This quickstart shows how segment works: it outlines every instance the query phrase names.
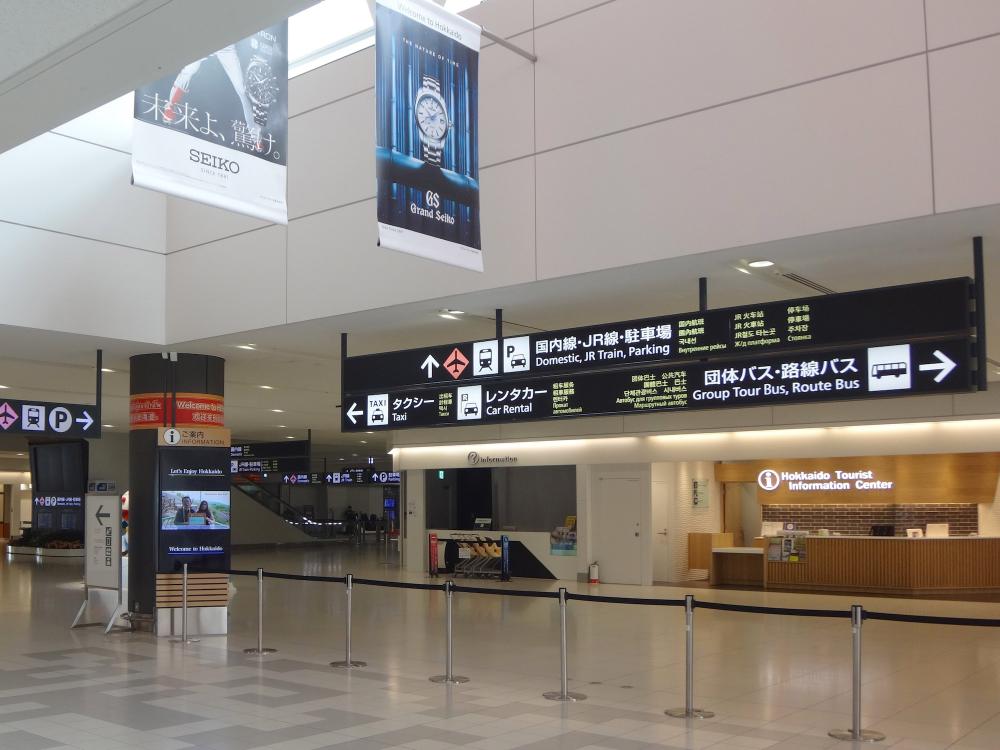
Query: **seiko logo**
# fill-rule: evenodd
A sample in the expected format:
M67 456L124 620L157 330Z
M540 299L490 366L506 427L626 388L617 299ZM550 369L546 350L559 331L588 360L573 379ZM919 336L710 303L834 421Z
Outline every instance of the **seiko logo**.
M467 456L468 463L471 465L490 464L494 464L517 463L517 457L511 456L501 456L497 457L480 455L477 451L470 451Z
M230 159L225 159L205 152L201 152L193 148L189 150L189 158L191 161L228 172L232 174L238 174L240 171L240 166L238 162Z

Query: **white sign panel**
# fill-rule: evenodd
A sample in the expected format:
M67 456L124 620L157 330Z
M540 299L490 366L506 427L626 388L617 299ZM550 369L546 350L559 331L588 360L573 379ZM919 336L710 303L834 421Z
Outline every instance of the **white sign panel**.
M105 494L87 494L85 501L85 581L88 586L97 588L118 589L121 581L121 500L117 495Z

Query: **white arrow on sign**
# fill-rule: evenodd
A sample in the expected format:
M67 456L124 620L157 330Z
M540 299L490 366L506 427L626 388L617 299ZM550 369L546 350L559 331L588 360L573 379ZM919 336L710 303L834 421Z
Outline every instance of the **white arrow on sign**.
M439 367L440 365L432 355L428 355L427 357L421 365L421 369L426 369L427 373L427 378L429 379L433 377L433 369Z
M353 424L357 424L357 420L356 418L363 415L363 410L357 409L357 404L355 401L347 411L347 415Z
M937 358L938 362L923 364L919 365L919 371L938 371L938 374L934 377L935 382L940 383L954 370L957 365L953 360L939 350L934 350L933 355Z
M75 422L83 424L83 430L87 430L94 423L94 419L89 415L89 413L84 409L82 418L76 418Z

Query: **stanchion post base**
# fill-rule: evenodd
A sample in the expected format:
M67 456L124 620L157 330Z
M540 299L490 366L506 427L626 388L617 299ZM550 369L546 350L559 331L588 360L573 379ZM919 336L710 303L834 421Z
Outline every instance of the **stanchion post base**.
M266 655L276 653L278 649L270 648L264 648L260 649L256 648L248 648L243 650L243 653L247 655Z
M429 681L439 684L462 684L470 682L470 678L465 676L454 675L449 678L447 675L436 675L429 678Z
M838 730L829 730L828 735L832 738L845 741L876 742L885 740L886 736L882 733L871 730L860 730L857 737L852 729L848 729Z
M194 638L182 639L184 638L171 638L170 642L184 645L196 643L200 642L200 639Z
M675 718L686 718L705 719L714 718L715 712L698 708L691 709L689 712L686 708L677 708L664 711L665 715Z
M347 669L363 667L367 667L367 662L354 660L350 661L343 660L339 661L330 662L329 666L336 668L342 668Z
M543 694L543 697L548 700L566 702L576 702L588 699L585 694L574 692L563 693L558 691L551 691Z

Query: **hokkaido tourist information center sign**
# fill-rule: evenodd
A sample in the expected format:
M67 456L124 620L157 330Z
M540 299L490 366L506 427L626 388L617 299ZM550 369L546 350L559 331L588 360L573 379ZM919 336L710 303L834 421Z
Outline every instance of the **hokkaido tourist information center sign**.
M972 388L971 279L948 280L668 316L506 338L347 358L344 365L342 427L347 431L504 422L666 410L721 408L963 391Z

